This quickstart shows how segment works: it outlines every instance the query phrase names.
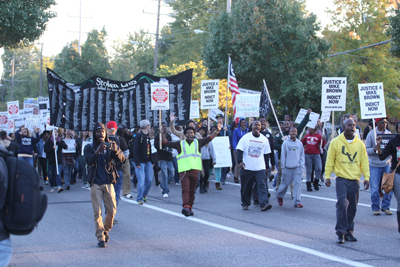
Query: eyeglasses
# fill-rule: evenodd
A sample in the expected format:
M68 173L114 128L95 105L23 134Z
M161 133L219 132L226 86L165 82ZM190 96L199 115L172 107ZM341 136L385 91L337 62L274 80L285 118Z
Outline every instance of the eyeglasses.
M387 124L389 122L385 121L380 121L377 123L382 123Z

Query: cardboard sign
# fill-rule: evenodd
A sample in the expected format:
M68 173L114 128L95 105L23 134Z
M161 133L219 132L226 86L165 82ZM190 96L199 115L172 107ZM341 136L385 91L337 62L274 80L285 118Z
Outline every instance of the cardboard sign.
M212 140L212 144L216 155L216 163L213 168L226 167L232 167L232 160L231 156L230 149L229 137L227 136L224 137L220 136L216 137Z
M82 150L81 155L84 156L84 150L85 146L92 143L91 141L82 141Z
M9 101L11 102L7 102L7 105L8 117L11 119L17 118L19 115L19 101Z
M326 111L326 110L322 112L321 118L321 122L325 122L330 121L330 117L331 111Z
M322 80L321 108L322 111L326 110L333 111L346 111L346 93L347 77L323 77Z
M153 83L151 85L151 110L169 110L169 85L167 84Z
M200 117L199 110L199 100L193 100L191 101L190 112L190 119L196 119Z
M218 108L219 98L219 80L202 80L201 83L201 109L209 109Z
M382 138L381 149L383 151L390 140L396 137L397 134L377 134L377 136L381 136Z
M260 100L261 94L239 94L237 95L236 96L236 112L235 116L238 117L259 117L259 110Z
M363 84L358 84L361 115L362 119L370 119L377 118L386 117L386 112L384 94L383 83L367 83Z
M68 148L66 149L62 149L62 153L76 153L75 143L75 139L63 139L63 141L67 144Z
M216 122L217 122L216 116L219 114L223 114L221 115L225 114L220 110L216 108L211 110L210 111L208 115L208 117L209 117Z

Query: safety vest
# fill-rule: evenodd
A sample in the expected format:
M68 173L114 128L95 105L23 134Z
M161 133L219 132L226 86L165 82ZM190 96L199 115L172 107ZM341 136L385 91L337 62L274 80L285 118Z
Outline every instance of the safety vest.
M178 156L177 154L178 171L179 173L191 170L201 170L202 168L201 153L199 152L198 145L198 139L194 139L190 146L185 140L180 141L181 148L181 152Z

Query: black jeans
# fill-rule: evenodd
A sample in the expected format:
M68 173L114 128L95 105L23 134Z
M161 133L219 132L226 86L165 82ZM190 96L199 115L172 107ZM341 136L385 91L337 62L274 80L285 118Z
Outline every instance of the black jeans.
M343 235L348 233L353 235L354 229L354 221L356 213L359 197L359 180L351 180L338 177L336 179L336 193L337 197L336 210L336 215L337 223L335 228L337 235Z
M259 201L261 206L266 203L269 203L268 192L268 187L266 181L267 177L266 170L252 171L242 169L240 170L241 194L242 206L251 206L251 196L253 188L254 183L257 182L258 196Z
M44 183L46 181L48 177L46 176L48 176L47 171L47 159L42 157L39 157L39 163L41 166L43 175L43 179Z

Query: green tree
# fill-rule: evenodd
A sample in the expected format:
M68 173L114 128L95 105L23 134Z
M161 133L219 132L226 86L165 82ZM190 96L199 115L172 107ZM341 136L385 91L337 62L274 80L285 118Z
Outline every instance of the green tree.
M6 46L7 47L13 48L25 46L39 38L46 29L47 23L50 19L57 15L53 12L48 10L52 7L51 6L56 4L54 0L38 0L34 1L18 0L5 0L0 2L0 47Z
M383 82L385 95L386 111L388 116L397 116L397 107L400 96L399 90L400 82L400 75L399 70L400 62L390 54L390 46L386 44L349 53L329 58L329 68L331 73L338 73L340 76L348 76L347 93L347 105L346 112L359 113L360 111L358 88L358 83L366 83ZM379 1L367 0L334 0L335 8L328 12L333 22L332 26L326 28L323 33L328 41L332 43L330 54L333 54L362 47L387 40L387 26L389 22L389 15L392 9L394 2L393 0L383 0Z
M261 90L263 78L265 80L275 107L280 114L288 112L297 113L300 108L311 108L316 111L320 111L321 77L326 71L326 65L325 61L329 47L328 43L316 35L320 28L314 14L306 14L304 7L304 1L286 0L250 0L248 1L235 1L231 14L223 13L209 24L209 29L211 33L206 41L202 55L207 69L207 74L212 78L225 78L227 74L228 53L231 55L236 76L240 87Z
M76 40L70 44L64 47L63 48L60 54L55 57L54 70L60 76L67 81L73 83L78 83L82 82L88 78L89 78L84 72L82 65L82 60L79 54L77 49L78 41Z

